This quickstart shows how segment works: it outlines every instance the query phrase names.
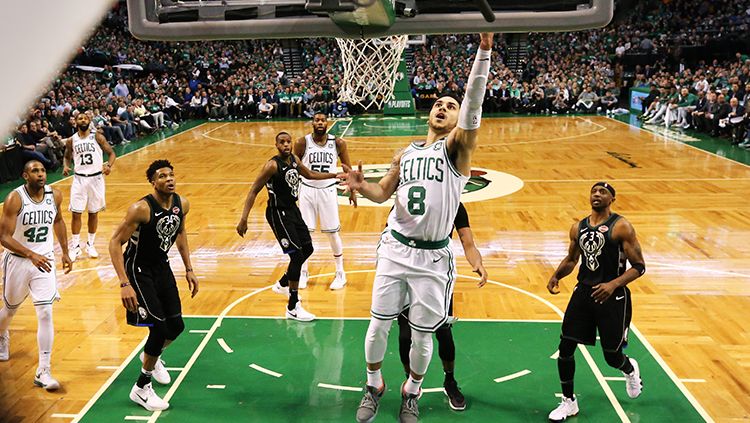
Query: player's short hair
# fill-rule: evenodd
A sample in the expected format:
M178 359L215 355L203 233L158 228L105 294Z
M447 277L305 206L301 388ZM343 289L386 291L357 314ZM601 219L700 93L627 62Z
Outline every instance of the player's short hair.
M460 99L457 94L452 92L450 92L443 94L439 95L437 99L433 103L433 107L435 102L442 98L447 97L454 99L459 105L460 106L462 102L462 101L461 97Z
M286 135L290 137L291 139L291 135L288 132L284 131L280 131L275 137L275 141L278 141L279 137L283 135Z
M157 170L163 168L167 167L174 171L173 165L167 160L163 159L159 159L151 163L146 171L146 175L149 182L151 182Z
M317 116L318 115L324 115L327 119L327 115L325 111L321 110L316 110L313 115L313 117Z

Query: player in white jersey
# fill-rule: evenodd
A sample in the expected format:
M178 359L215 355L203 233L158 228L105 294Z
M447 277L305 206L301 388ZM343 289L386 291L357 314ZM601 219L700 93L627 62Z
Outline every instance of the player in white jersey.
M95 247L95 238L98 225L98 213L106 208L104 175L109 175L116 159L116 155L101 132L95 132L90 129L90 117L81 112L76 118L77 132L70 138L66 140L63 175L70 175L72 161L74 168L74 175L70 193L71 197L69 209L72 213L71 229L72 233L71 261L75 261L82 253L80 245L80 235L82 224L82 213L88 209L88 235L86 252L90 258L98 258L98 253ZM102 153L108 154L108 161L104 164Z
M412 144L396 155L388 172L378 183L366 182L359 163L358 170L349 170L345 182L349 190L358 192L370 200L381 203L396 193L395 204L388 218L388 227L383 233L377 251L376 274L372 293L371 319L365 339L365 356L367 364L367 383L356 416L358 422L372 422L376 415L380 399L386 390L381 370L391 324L407 303L410 308L409 322L412 329L412 341L410 353L410 375L401 387L402 401L399 416L401 422L416 422L419 415L417 401L421 393L421 384L432 356L432 333L446 322L456 274L455 260L448 239L459 204L461 193L470 175L472 154L475 149L485 88L489 70L493 34L481 34L481 42L466 87L466 94L461 104L451 96L439 97L433 105L428 120L429 128L426 141Z
M67 274L73 267L68 255L66 229L60 210L62 195L59 191L46 185L46 171L42 162L31 160L25 164L22 176L26 183L15 189L6 197L0 222L0 242L6 250L3 259L3 306L0 310L0 361L7 361L9 357L9 326L14 315L27 296L31 295L38 319L37 335L39 354L39 365L35 375L34 384L50 391L58 389L60 385L51 375L50 369L54 330L52 315L52 303L59 298L56 283L52 231L57 238L62 250L62 266Z
M330 289L335 290L342 289L346 283L346 277L343 265L343 244L339 233L340 225L336 187L338 183L337 179L323 180L310 180L302 177L299 190L299 207L304 221L311 233L315 231L319 219L321 232L327 234L335 260L336 268L335 278L330 285ZM318 111L313 117L312 125L313 132L297 140L294 146L294 154L301 159L303 164L310 169L321 172L334 172L339 158L344 165L351 166L346 141L328 133L328 123L326 114ZM303 265L300 276L299 288L303 289L307 287L309 258ZM356 197L353 192L350 198L350 203L356 207Z

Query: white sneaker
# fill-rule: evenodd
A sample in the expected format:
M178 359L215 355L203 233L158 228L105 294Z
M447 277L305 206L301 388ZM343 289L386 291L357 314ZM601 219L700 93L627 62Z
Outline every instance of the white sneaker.
M640 375L639 366L636 360L629 358L630 361L634 369L630 374L625 374L623 371L626 381L626 391L628 396L632 399L638 398L642 391L642 381Z
M0 361L9 361L9 347L10 345L9 332L7 329L4 333L0 334Z
M169 403L160 398L154 391L151 382L142 388L139 388L136 383L132 388L129 396L131 400L140 405L149 411L158 411L167 409L169 407Z
M56 390L60 388L59 382L52 377L49 368L41 368L43 369L38 369L34 379L34 384L47 390L48 391L52 391Z
M333 290L336 290L343 289L345 285L347 282L345 273L341 271L337 271L335 277L335 278L330 285L329 289Z
M289 297L289 288L287 285L286 287L279 285L281 284L277 281L272 287L272 291L278 294L283 295Z
M81 256L82 252L80 246L76 246L72 248L71 248L69 252L69 257L71 261L71 262L75 262L77 258Z
M169 373L166 369L164 365L164 361L159 357L156 362L155 366L152 372L152 376L154 380L163 385L169 384L171 381L171 377ZM141 352L140 356L140 360L143 364L144 358L144 352Z
M568 417L574 416L578 414L579 410L576 398L572 398L563 397L561 402L556 409L550 412L548 418L550 422L560 422L564 421Z
M317 317L315 315L307 311L302 307L301 302L298 301L294 309L292 310L287 309L286 314L286 318L299 321L308 322L313 320Z
M302 271L300 274L300 278L298 286L298 289L306 289L308 281L309 275L307 271Z
M87 247L86 248L87 254L90 258L94 258L95 259L99 257L99 255L95 248L95 246L87 243Z

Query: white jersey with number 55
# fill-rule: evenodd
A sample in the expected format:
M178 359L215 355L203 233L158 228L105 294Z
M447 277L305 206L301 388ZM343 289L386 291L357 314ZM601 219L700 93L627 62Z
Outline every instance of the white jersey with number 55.
M90 131L88 136L81 138L77 132L72 137L72 144L74 164L74 169L75 173L83 175L90 175L102 171L103 163L103 155L102 150L96 139L94 131Z
M399 180L396 192L395 204L388 217L388 228L410 238L426 241L439 241L449 238L460 202L460 197L469 177L460 174L451 161L448 154L445 139L441 139L430 145L413 143L402 152L399 164Z

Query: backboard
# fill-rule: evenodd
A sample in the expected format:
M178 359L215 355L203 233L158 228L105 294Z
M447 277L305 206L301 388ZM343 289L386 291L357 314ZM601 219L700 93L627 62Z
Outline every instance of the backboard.
M505 33L574 31L605 26L611 19L614 7L613 0L491 0L487 1L457 0L128 0L129 25L134 37L147 40L271 39L317 37L368 38L402 34L447 34L489 32L501 32ZM480 3L492 9L483 16ZM485 19L487 13L494 19Z

